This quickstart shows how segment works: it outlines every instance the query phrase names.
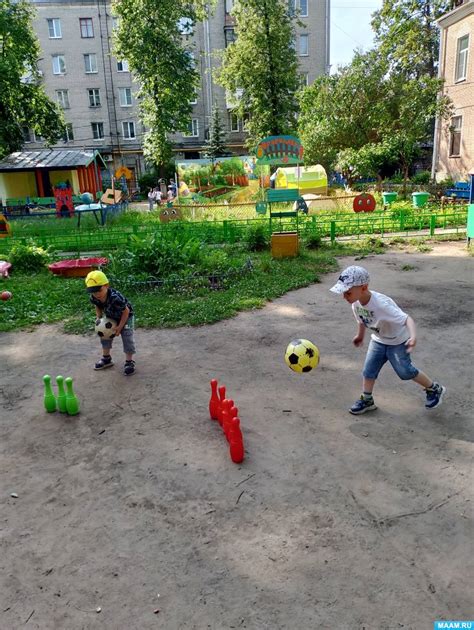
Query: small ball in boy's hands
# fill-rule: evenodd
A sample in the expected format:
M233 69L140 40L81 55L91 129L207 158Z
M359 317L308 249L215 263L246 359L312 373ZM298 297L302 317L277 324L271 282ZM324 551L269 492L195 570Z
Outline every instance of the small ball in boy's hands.
M2 301L6 301L12 298L12 293L9 291L3 291L0 295L0 297Z
M116 333L117 323L113 320L106 317L101 317L103 318L98 319L95 326L95 331L99 337L106 339L110 339L114 337Z

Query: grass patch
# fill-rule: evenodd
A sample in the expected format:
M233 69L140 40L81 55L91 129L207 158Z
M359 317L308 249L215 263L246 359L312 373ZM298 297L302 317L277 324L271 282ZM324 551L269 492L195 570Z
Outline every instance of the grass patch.
M250 255L255 270L244 276L235 278L223 290L213 291L203 287L175 290L144 290L129 288L123 291L133 304L136 312L137 327L151 328L190 326L213 323L233 316L240 311L261 308L270 300L280 297L287 292L319 281L320 275L338 270L337 256L362 256L384 252L377 238L347 243L323 244L315 250L301 249L301 255L295 258L274 260L268 251L251 253L236 245L228 248L233 260L240 261L243 265ZM93 309L84 290L84 281L80 278L60 278L45 270L38 273L14 272L9 280L1 284L13 294L12 300L0 303L0 331L8 331L31 327L38 324L61 322L64 331L70 333L84 333L92 331L95 318ZM409 265L405 265L404 270L408 270ZM119 282L115 287L121 289Z
M267 301L278 297L289 291L318 281L321 274L336 270L338 266L336 256L360 253L362 249L353 243L347 245L323 246L319 250L305 251L297 258L274 260L268 252L250 254L255 271L232 281L225 290L214 291L204 288L175 291L128 289L124 292L133 303L137 316L137 327L170 327L207 324L231 317L240 311L263 307ZM84 281L80 278L63 278L54 276L46 270L38 273L13 273L4 287L12 292L13 298L6 302L0 302L0 331L8 331L31 327L38 324L62 322L64 332L83 333L93 331L94 313L84 289ZM232 256L244 262L248 259L250 253L233 247ZM363 251L369 253L366 246Z

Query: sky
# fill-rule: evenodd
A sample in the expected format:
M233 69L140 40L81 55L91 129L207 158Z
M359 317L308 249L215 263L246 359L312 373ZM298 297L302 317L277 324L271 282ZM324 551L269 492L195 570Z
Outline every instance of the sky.
M371 14L382 6L382 0L331 0L331 50L330 55L331 73L336 72L337 66L350 62L353 56L354 49L361 48L365 50L369 49L373 42L373 33L370 26Z

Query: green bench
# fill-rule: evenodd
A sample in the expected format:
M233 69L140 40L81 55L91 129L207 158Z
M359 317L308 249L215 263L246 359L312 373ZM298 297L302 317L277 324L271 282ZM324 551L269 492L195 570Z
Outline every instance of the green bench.
M266 198L269 203L275 203L296 201L300 196L299 190L295 188L293 189L273 189L269 188L271 189L266 189Z
M275 212L272 208L272 204L281 203L298 202L300 195L299 189L266 189L265 196L270 209L270 229L272 230L272 219L292 218L296 218L296 229L298 232L298 210L284 211ZM280 229L282 229L281 221L280 223Z
M55 207L56 201L55 197L30 197L30 204L37 206L51 207Z
M24 198L7 198L5 203L6 207L24 207L26 204L26 199Z
M300 197L299 189L266 189L266 198L270 208L270 216L275 218L292 217L297 216L297 211L272 212L272 203L281 203L296 202Z

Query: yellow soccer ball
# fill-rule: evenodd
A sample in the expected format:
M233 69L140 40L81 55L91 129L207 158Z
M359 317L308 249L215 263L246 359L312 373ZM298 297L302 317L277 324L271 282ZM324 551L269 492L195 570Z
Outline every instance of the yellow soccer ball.
M304 339L298 339L291 342L286 349L285 358L286 364L294 371L300 373L305 373L310 371L318 365L319 361L319 350L311 341Z

